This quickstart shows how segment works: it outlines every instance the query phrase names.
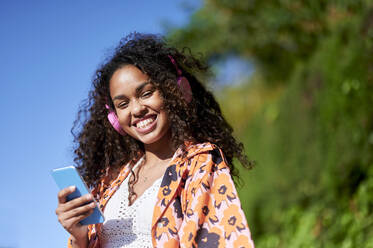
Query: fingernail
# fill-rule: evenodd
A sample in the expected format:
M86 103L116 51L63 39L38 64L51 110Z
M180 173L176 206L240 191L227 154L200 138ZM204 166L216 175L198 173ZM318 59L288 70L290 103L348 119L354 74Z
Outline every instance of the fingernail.
M90 202L90 207L94 208L96 206L94 202L92 202L91 204Z
M75 191L75 186L71 186L68 188L72 191Z
M86 196L87 201L88 200L92 200L92 198L93 200L92 195L90 195L90 194Z

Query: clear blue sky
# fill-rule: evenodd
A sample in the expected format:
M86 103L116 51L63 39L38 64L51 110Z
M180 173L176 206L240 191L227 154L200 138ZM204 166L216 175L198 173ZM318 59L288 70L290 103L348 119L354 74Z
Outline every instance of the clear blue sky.
M181 0L138 1L120 0L103 1L93 0L31 0L1 0L0 5L0 88L1 120L0 127L1 137L0 148L1 162L0 187L1 191L0 210L0 218L3 223L0 227L0 247L38 248L65 247L68 235L59 224L55 215L57 188L49 173L51 169L72 164L72 138L70 130L80 102L86 97L94 71L109 49L116 45L120 38L132 31L159 33L163 33L162 22L167 21L175 25L181 25L186 22L190 13L184 10ZM198 6L201 1L193 0L191 6Z

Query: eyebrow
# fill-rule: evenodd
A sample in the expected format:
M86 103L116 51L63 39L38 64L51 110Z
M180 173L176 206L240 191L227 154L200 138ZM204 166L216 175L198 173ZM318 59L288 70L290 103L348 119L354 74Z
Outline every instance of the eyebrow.
M139 94L143 89L146 85L150 84L150 81L145 81L147 82L144 82L136 88L136 94ZM118 95L113 98L112 101L117 100L126 99L126 95L125 97L122 93L121 95Z

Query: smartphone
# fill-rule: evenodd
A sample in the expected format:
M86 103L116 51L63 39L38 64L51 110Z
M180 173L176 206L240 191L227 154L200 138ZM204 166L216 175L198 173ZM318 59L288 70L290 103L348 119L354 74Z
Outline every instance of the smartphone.
M70 186L76 186L76 190L72 193L67 196L67 201L74 199L86 194L90 193L87 186L75 166L69 166L61 168L53 169L51 174L55 181L57 185L61 190ZM104 218L103 214L99 208L97 202L94 200L96 204L93 213L84 219L79 222L83 225L95 224L104 222Z

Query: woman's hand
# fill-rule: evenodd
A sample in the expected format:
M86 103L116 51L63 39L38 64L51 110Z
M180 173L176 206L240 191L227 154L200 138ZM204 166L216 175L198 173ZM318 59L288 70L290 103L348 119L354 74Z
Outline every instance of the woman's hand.
M79 247L87 247L88 243L88 230L87 226L79 224L79 222L91 214L96 205L93 201L93 198L91 194L88 194L72 200L67 202L66 197L72 193L77 189L74 185L69 187L61 190L58 194L58 206L55 212L58 217L58 220L61 224L72 236L73 242Z

